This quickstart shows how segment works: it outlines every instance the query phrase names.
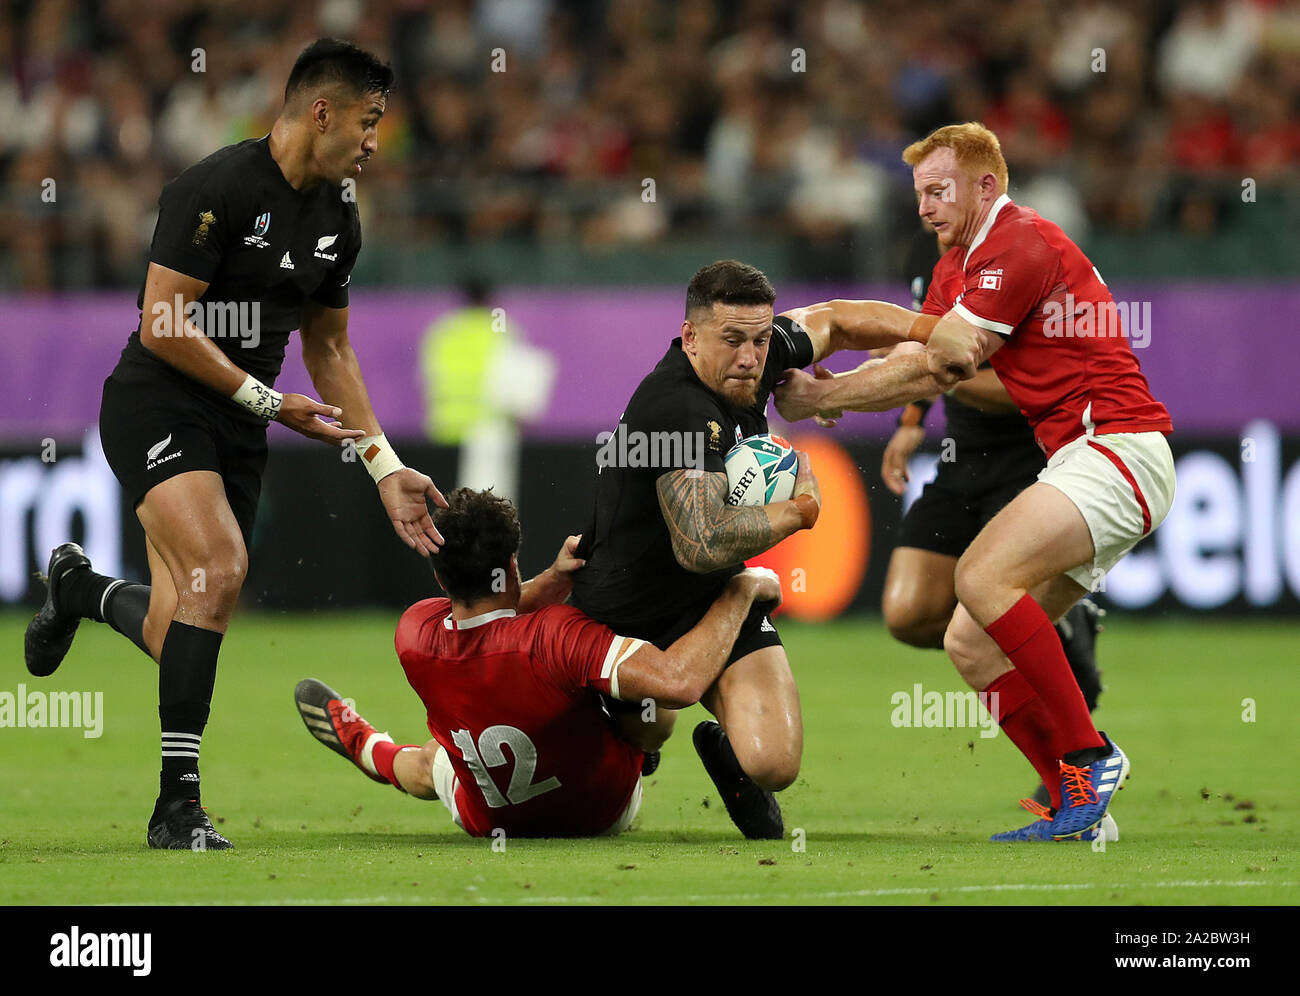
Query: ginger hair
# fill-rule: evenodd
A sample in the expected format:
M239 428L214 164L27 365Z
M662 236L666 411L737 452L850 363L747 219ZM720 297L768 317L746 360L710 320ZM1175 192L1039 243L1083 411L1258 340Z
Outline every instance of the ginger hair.
M933 152L941 148L952 148L959 167L975 178L991 172L997 180L999 194L1006 193L1008 185L1008 170L997 136L990 130L978 122L968 122L939 128L927 136L907 146L902 155L903 161L913 168Z

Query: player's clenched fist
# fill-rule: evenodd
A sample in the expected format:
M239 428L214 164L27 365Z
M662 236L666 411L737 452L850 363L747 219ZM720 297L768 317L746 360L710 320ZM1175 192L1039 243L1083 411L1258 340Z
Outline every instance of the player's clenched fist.
M822 382L828 378L812 376L800 369L791 369L784 372L784 381L775 389L774 396L778 413L787 421L798 421L816 415L824 406L820 401L826 385Z
M981 360L980 341L972 336L966 335L960 325L954 322L940 322L931 334L926 347L928 369L945 388L953 386L960 381L972 378Z
M341 414L341 408L323 404L301 394L285 393L276 420L291 429L310 438L337 445L348 439L357 439L365 434L363 430L344 428L334 421L326 421L326 419L337 419Z
M801 528L811 528L815 523L820 513L821 499L818 482L811 469L810 460L806 452L796 451L798 462L798 469L792 499L799 509L802 521Z

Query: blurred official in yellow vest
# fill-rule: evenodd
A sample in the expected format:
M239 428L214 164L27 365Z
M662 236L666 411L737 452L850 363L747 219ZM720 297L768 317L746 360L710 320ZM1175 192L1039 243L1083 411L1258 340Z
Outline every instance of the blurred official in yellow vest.
M426 432L431 441L460 446L457 486L478 489L492 488L494 493L518 503L520 424L538 417L547 407L556 375L556 363L548 352L525 343L522 333L505 308L491 305L491 288L483 281L472 277L461 283L466 305L438 318L426 329L421 346L421 364L426 403Z

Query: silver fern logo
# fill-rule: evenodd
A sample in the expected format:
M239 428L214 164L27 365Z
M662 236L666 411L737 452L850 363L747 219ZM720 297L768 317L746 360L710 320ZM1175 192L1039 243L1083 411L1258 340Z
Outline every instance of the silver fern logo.
M149 448L146 455L146 470L151 470L158 465L176 458L180 456L183 451L179 450L164 457L159 457L171 443L173 435L169 433L165 438Z
M320 258L332 262L337 260L338 253L327 253L324 251L334 245L339 235L334 234L320 237L313 254L315 258Z
M165 438L152 446L148 449L146 458L147 462L151 462L156 459L161 452L171 443L172 438L172 434L168 434Z

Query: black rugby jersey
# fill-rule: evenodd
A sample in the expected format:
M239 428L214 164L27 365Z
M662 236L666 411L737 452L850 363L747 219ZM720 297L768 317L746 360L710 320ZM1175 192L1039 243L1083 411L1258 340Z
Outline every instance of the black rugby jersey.
M703 614L731 576L743 569L742 564L705 574L690 573L676 561L657 495L656 481L663 473L692 468L725 473L724 454L742 438L768 432L766 410L770 394L786 369L808 366L813 360L813 346L806 332L786 317L776 318L755 402L744 409L734 406L702 383L676 338L654 370L640 383L613 433L597 452L598 474L593 524L585 532L577 555L588 562L575 576L571 602L591 617L625 635L645 639L655 639L693 608Z
M209 283L191 317L234 364L270 387L279 375L290 333L301 326L301 310L308 298L331 309L347 307L350 273L362 243L356 200L344 196L346 188L324 182L302 193L290 186L269 151L269 136L224 147L180 174L163 188L149 261ZM140 342L140 337L165 328L156 315L142 313L139 327L131 335L114 375L125 381L169 375L208 401L221 396L152 355ZM262 421L228 399L229 411ZM144 281L136 305L144 308Z

